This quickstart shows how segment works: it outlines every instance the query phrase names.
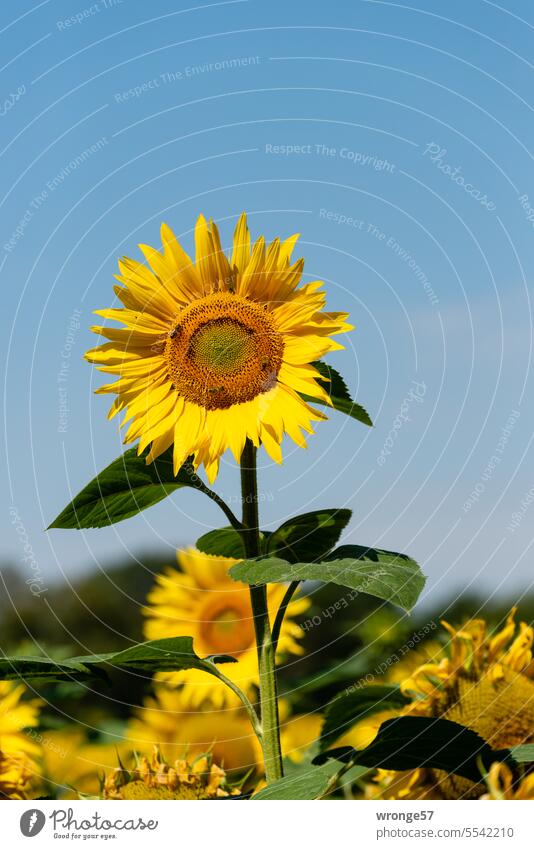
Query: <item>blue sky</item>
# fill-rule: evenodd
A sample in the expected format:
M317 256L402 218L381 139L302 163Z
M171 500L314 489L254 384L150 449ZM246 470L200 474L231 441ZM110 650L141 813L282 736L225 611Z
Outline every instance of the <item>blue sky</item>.
M418 559L429 577L427 599L437 599L469 587L484 595L526 592L532 579L533 413L531 282L534 274L533 53L534 16L527 0L510 0L505 8L487 1L411 4L356 0L318 5L250 0L192 5L166 1L22 2L3 5L0 17L2 67L0 92L2 344L5 422L3 458L2 557L31 574L15 530L22 525L46 584L108 565L125 555L186 545L225 518L197 495L182 494L115 528L83 533L43 530L76 491L122 450L116 426L106 421L107 400L92 394L101 379L81 357L92 344L92 310L110 305L117 256L139 256L138 242L159 246L159 223L166 220L190 250L194 223L200 212L217 220L227 246L240 211L248 210L252 232L272 238L300 231L306 279L325 279L332 309L348 309L356 326L345 351L330 356L377 425L371 430L337 415L319 427L306 452L287 445L282 469L261 458L260 484L264 525L272 528L293 512L347 504L355 513L345 541L405 550ZM216 486L226 498L236 498L238 475L229 456Z

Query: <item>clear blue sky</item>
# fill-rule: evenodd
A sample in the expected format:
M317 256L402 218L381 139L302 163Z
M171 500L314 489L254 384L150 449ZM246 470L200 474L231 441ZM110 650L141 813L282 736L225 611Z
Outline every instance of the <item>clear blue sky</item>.
M109 400L91 394L102 379L81 357L92 341L92 310L110 305L117 255L138 256L138 242L158 245L160 221L166 220L190 249L193 223L200 212L217 220L227 245L238 213L247 209L253 231L270 238L299 231L308 279L326 279L332 309L349 309L356 327L347 350L330 358L377 423L373 431L336 414L311 437L307 453L287 445L282 470L262 458L263 523L272 529L289 513L348 504L355 513L346 541L407 550L425 566L430 599L470 586L484 594L526 591L532 579L534 500L534 483L531 289L534 270L533 62L534 13L528 0L510 0L503 6L484 0L401 3L359 1L322 3L247 0L213 3L21 0L2 5L0 90L2 345L5 385L1 556L30 574L13 522L23 526L46 583L106 566L124 555L192 543L207 527L225 523L216 508L196 496L180 495L114 528L83 533L43 530L75 492L121 451L119 433L105 416ZM228 456L217 486L228 499L237 494L237 470Z

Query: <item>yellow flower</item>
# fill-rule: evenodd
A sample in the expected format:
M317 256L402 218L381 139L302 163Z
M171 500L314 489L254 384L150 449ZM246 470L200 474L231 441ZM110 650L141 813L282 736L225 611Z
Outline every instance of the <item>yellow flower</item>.
M238 708L215 709L212 702L207 701L197 709L190 711L180 689L170 688L163 684L155 684L154 696L146 698L143 707L137 709L135 717L129 722L126 735L132 750L148 756L156 745L168 761L191 759L210 751L215 762L231 773L245 773L262 765L262 754L260 745L252 729L246 713Z
M11 799L23 800L32 798L36 796L36 782L35 766L28 756L21 752L14 754L5 753L0 748L0 800Z
M162 800L196 800L221 798L239 794L239 789L231 790L226 783L226 775L223 769L214 764L209 756L204 756L195 760L192 764L185 760L176 760L172 765L168 765L156 747L149 762L146 757L141 758L137 766L131 771L118 768L106 778L103 795L104 799L125 800L149 799Z
M42 749L36 741L37 734L34 730L38 723L40 700L26 698L27 690L23 684L0 680L0 798L27 799L37 796L40 783L40 771L38 763Z
M401 684L401 690L412 699L404 709L382 714L382 719L398 715L413 715L445 718L472 729L494 748L498 749L534 742L534 689L532 655L534 629L522 621L516 628L514 608L510 614L504 627L494 635L488 634L486 622L481 619L471 620L458 630L442 622L451 637L448 647L437 657L418 666ZM371 798L402 799L443 798L481 798L484 786L438 770L419 769L405 772L378 771L374 783L367 786L367 795ZM365 736L367 746L377 734L380 723L377 714L357 725L353 732ZM495 766L493 770L493 787L497 786L497 777L506 782L506 775Z
M319 738L323 717L319 714L312 713L308 714L298 714L285 720L281 717L281 745L283 756L296 763L301 763L312 746ZM283 714L283 702L280 706Z
M249 694L258 682L257 659L253 619L248 585L232 580L227 571L237 561L231 558L210 556L191 548L177 554L181 571L171 568L157 577L155 586L148 596L149 607L144 610L146 617L145 634L148 639L193 635L195 651L201 656L227 654L237 658L237 663L225 663L220 666L222 672ZM178 684L185 683L182 695L183 702L195 707L210 698L215 707L238 703L237 698L228 687L213 677L199 670L188 670L183 672L158 674L158 679ZM298 641L303 635L302 629L291 619L306 609L308 602L303 599L296 599L289 605L279 639L278 650L281 655L303 653ZM287 589L282 584L270 584L267 589L271 622Z
M486 781L488 792L480 797L483 800L534 800L534 775L531 774L514 781L512 772L506 764L500 762L496 762L490 766Z
M311 422L327 418L302 400L299 392L328 404L328 396L317 381L322 379L311 363L331 351L343 348L329 336L352 329L346 322L347 314L324 312L325 298L320 280L299 287L303 270L303 259L291 264L290 257L298 236L266 245L262 236L252 247L245 214L238 220L230 259L223 253L216 225L200 216L195 227L196 261L190 259L165 223L161 226L162 252L140 244L147 265L125 258L119 262L121 285L114 288L124 307L96 311L105 319L122 322L124 328L94 327L94 331L111 341L86 353L86 358L106 372L118 376L117 382L100 387L99 392L117 394L109 416L127 410L126 444L139 439L139 453L150 444L149 463L173 444L175 474L188 456L193 455L195 467L203 462L210 481L216 478L220 456L229 448L239 462L246 438L263 445L274 461L281 462L281 442L285 432L300 446L306 446L302 431L313 433Z
M50 787L50 791L55 797L63 799L77 799L79 793L86 795L96 796L100 793L101 782L106 769L114 766L117 762L117 756L126 759L131 747L119 740L115 743L99 743L89 741L83 729L79 726L72 726L58 731L48 731L42 735L43 764L44 775Z

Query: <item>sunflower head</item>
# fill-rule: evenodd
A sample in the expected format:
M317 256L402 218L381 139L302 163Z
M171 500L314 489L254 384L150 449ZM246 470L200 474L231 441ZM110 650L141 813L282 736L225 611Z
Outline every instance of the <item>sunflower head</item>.
M329 337L351 329L345 313L326 312L320 280L301 285L303 261L290 261L297 236L267 245L261 236L252 247L245 214L238 220L230 257L223 252L217 227L200 216L195 229L196 257L192 262L166 224L161 227L162 253L141 244L147 265L125 258L119 264L121 285L114 288L123 307L98 311L99 316L122 323L122 327L95 326L92 330L110 340L85 354L101 370L117 376L118 380L97 391L117 394L109 416L126 409L125 423L130 422L124 442L138 440L140 454L150 444L149 463L173 444L175 474L186 458L192 455L195 466L203 463L211 481L216 477L220 457L229 447L238 462L246 439L264 446L274 461L281 462L281 441L286 433L300 446L306 445L302 431L313 433L311 423L326 418L302 399L302 394L327 404L330 400L319 382L323 379L312 363L328 352L343 347Z
M196 800L221 798L239 794L239 790L228 787L225 771L213 763L210 754L199 757L191 764L186 760L176 760L171 766L166 762L156 746L149 761L145 756L140 758L136 767L131 772L121 767L114 770L105 780L102 798L118 800Z
M7 753L0 750L0 800L12 799L17 800L24 800L34 798L37 794L36 789L37 785L35 771L35 765L27 755L22 752L14 753Z
M155 745L170 763L176 760L195 759L210 751L214 762L224 767L225 771L233 776L240 776L253 770L258 772L263 761L261 748L258 740L251 728L249 720L243 708L233 707L216 708L210 699L206 699L198 707L191 709L189 699L184 697L184 687L171 687L166 683L155 681L152 695L146 697L143 706L137 709L128 725L127 736L131 746L142 755L149 756Z
M156 578L156 584L147 598L145 633L147 639L156 639L172 636L193 636L195 651L201 656L229 654L238 662L225 664L224 673L250 695L258 684L257 660L253 618L248 585L230 579L228 569L238 561L232 558L211 556L191 548L177 552L180 571L171 567ZM198 706L206 699L210 699L216 707L238 704L237 698L223 683L199 670L188 670L174 673L159 673L157 678L177 685L184 684L182 698L192 706ZM305 600L297 598L289 605L277 646L281 655L303 653L299 642L304 633L293 617L304 611L309 603ZM271 616L275 614L285 593L285 586L271 583L268 587L268 603Z
M42 750L37 740L37 735L32 733L38 723L41 704L39 699L29 698L27 689L24 684L8 681L0 681L0 798L26 799L35 797L39 792L41 781L40 761L42 756Z
M517 628L514 608L502 629L493 634L489 633L486 622L481 619L471 620L459 629L442 623L451 638L447 647L439 654L419 665L400 683L401 689L411 700L401 711L390 711L386 714L376 714L358 725L347 736L368 745L378 732L380 721L401 714L446 718L471 729L497 750L534 741L534 689L532 656L533 628L522 621ZM484 786L437 770L420 769L403 773L380 770L373 783L367 786L367 795L372 798L481 798ZM500 782L506 784L507 771L495 765L491 773L494 788Z
M487 793L480 797L483 800L534 800L534 774L527 775L515 780L512 772L508 766L501 762L495 762L491 766L486 777Z

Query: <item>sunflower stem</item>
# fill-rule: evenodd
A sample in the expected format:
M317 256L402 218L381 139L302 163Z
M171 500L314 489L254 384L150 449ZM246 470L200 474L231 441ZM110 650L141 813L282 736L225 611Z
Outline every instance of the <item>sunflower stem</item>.
M262 744L266 779L267 783L275 781L283 776L280 736L275 661L275 647L273 643L268 610L266 584L250 586L250 594L257 646L260 689L260 705L262 729ZM247 558L256 558L261 554L259 522L256 458L256 449L247 438L241 458L241 482L244 530L242 534Z
M251 722L254 731L261 745L262 742L262 727L256 710L241 688L233 682L226 676L222 673L220 669L216 668L216 676L234 692L241 701Z

